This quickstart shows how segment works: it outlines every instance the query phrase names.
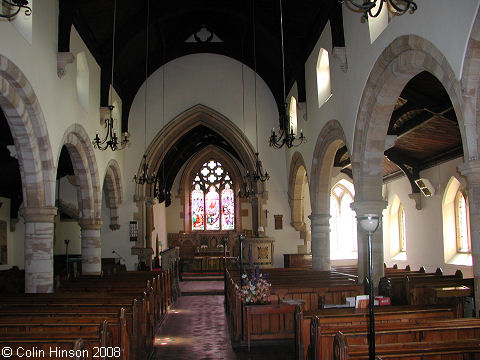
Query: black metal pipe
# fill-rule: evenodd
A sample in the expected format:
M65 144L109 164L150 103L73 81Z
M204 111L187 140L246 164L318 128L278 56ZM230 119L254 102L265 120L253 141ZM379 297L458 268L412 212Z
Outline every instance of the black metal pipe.
M374 308L374 294L373 277L372 275L373 271L372 266L373 268L372 261L373 258L372 253L372 233L368 231L368 261L369 273L368 277L369 283L369 314L370 320L369 325L369 360L375 360L375 329Z

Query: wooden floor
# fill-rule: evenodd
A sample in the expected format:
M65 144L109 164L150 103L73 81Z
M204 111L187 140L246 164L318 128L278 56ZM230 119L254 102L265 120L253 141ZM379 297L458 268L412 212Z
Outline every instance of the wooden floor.
M154 341L155 345L155 351L153 359L164 360L172 359L179 360L186 359L190 360L217 359L247 359L258 360L269 359L284 360L294 358L293 342L285 345L257 346L252 347L249 354L246 347L238 347L233 349L230 339L224 307L224 296L214 294L223 288L223 281L188 281L180 283L183 295L179 298L163 323L157 330Z

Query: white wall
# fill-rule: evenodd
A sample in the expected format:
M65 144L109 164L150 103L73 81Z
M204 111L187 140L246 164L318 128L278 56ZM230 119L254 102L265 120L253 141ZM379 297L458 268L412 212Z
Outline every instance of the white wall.
M389 206L383 213L384 259L388 267L396 263L402 269L408 264L416 271L420 266L424 266L429 272L433 271L440 266L446 274L453 274L457 269L461 269L465 277L473 275L471 267L449 264L445 263L444 255L442 217L442 201L445 188L452 175L465 185L464 179L458 174L456 167L464 160L459 158L421 172L421 177L429 179L435 188L435 194L429 198L421 197L422 210L416 210L414 201L407 196L412 192L410 184L406 176L383 185ZM404 208L406 221L406 232L407 260L403 261L392 259L395 254L391 254L390 249L390 238L389 219L390 207L395 195L398 196Z

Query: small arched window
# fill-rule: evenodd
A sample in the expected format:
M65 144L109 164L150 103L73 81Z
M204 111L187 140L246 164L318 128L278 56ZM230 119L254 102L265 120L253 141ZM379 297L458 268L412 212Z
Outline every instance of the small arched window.
M404 205L400 205L397 216L398 216L398 220L399 240L399 246L400 252L406 252L406 229L405 212L403 206Z
M468 204L466 200L466 197L462 190L458 188L455 198L455 225L457 245L457 251L461 253L471 253L471 244L469 230L469 217Z
M353 201L353 195L343 184L337 183L332 189L330 197L330 247L331 259L353 259L357 258L357 231L355 213L350 207L350 205Z
M194 177L191 187L190 197L191 205L191 227L192 231L200 231L205 230L210 231L231 230L235 230L235 198L233 182L228 172L224 168L220 162L211 159L203 164Z
M289 128L290 126L289 131L290 132L296 135L297 133L297 102L296 98L292 96L290 101L289 108L289 123L290 121Z
M320 108L331 96L330 70L329 63L329 56L328 51L322 48L319 52L316 66L317 84L318 107Z

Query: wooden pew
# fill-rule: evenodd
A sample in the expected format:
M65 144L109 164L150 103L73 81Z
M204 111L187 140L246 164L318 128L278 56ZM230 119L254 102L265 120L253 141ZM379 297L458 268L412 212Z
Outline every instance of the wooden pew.
M388 343L422 342L435 341L446 339L452 340L469 339L480 339L480 319L452 319L448 320L438 320L418 321L391 323L375 323L376 344ZM346 337L348 345L363 345L368 344L367 336L368 332L368 325L334 326L321 326L317 317L313 317L311 324L311 336L310 351L311 359L323 360L332 359L334 353L333 344L335 335L340 331Z
M292 300L304 300L304 308L308 310L316 310L325 303L332 304L338 304L345 303L345 297L355 296L363 293L363 286L356 283L356 278L351 276L327 271L319 271L292 269L268 269L267 280L272 283L270 300L273 305ZM240 286L240 272L227 270L226 275L225 291L227 315L231 335L234 342L248 341L247 336L247 317L245 308L235 286ZM266 314L252 316L262 320L262 328L265 335L275 333L276 320L270 321L270 315ZM288 323L294 323L293 313L287 313ZM274 311L271 315L274 320L277 316ZM293 332L289 337L293 339Z
M455 360L464 360L470 355L469 359L480 359L480 338L473 339L446 340L436 341L411 342L375 344L375 355L384 360L420 360L429 358ZM369 345L349 345L346 337L340 332L335 335L334 341L333 360L345 360L368 359L369 355Z
M245 306L246 318L246 332L248 348L250 352L250 340L293 339L295 330L293 320L293 314L295 310L295 306L286 304L268 304L264 305L249 305ZM264 324L265 317L268 317L267 322L270 325L268 331L265 331Z
M109 331L108 322L104 321L100 326L99 331L86 330L65 332L66 331L44 333L42 332L17 332L11 331L5 334L0 334L0 351L11 351L12 356L4 358L14 359L37 358L60 358L93 359L97 353L99 359L105 360L108 358L99 353L99 349L104 348L113 348L109 338ZM128 359L128 353L123 353L120 351L115 353L120 360ZM1 352L5 355L10 353ZM72 356L71 350L75 356ZM61 356L67 354L67 357Z
M122 353L129 354L128 359L144 359L153 347L153 339L155 323L162 314L166 313L169 303L173 302L171 289L166 288L172 285L171 275L168 271L148 273L144 272L130 273L102 278L94 276L82 277L65 286L55 294L24 294L13 297L0 297L0 330L2 325L2 317L6 323L11 314L16 313L18 318L30 312L35 313L36 321L45 316L57 319L51 321L66 321L65 317L69 317L70 321L84 323L90 320L109 319L114 333L115 343L123 344ZM125 321L122 326L118 319L118 311L123 307ZM156 277L149 279L152 274Z
M369 320L369 313L368 309L343 308L335 308L306 312L302 312L301 307L297 307L295 314L295 335L297 359L305 359L310 342L310 336L311 320L315 315L318 319L318 325L323 327L326 326L347 326L368 324ZM456 308L449 306L380 306L375 308L375 317L376 323L395 323L402 322L452 319L457 318Z

